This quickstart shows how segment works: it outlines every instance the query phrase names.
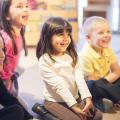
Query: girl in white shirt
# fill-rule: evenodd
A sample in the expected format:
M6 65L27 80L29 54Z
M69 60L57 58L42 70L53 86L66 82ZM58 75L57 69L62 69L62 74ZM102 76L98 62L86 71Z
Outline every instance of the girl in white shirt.
M42 30L40 39L37 45L36 54L39 61L40 74L45 84L45 90L44 94L45 98L45 102L44 104L46 109L54 115L61 120L87 120L91 118L91 120L100 120L102 119L102 115L100 111L96 110L93 106L91 99L91 95L89 91L85 81L79 67L78 59L71 34L72 32L72 28L70 24L65 20L63 18L57 17L50 17L44 24ZM83 100L84 102L86 104L83 104ZM80 93L80 98L79 96Z

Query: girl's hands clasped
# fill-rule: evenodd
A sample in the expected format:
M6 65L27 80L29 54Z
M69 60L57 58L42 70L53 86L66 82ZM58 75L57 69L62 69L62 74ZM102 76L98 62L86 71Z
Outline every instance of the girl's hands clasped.
M87 117L91 117L92 116L90 112L90 108L93 112L94 110L93 104L91 98L86 98L85 101L86 102L84 108L81 110L86 113Z
M71 110L77 114L81 119L81 120L85 120L87 115L82 109L81 110L80 104L77 103L75 104L71 107Z
M86 98L85 101L86 102L84 106L82 103L82 105L77 103L75 104L71 107L72 111L76 113L82 120L86 120L87 117L91 117L92 115L90 112L90 108L93 112L94 110L94 108L92 103L91 98Z

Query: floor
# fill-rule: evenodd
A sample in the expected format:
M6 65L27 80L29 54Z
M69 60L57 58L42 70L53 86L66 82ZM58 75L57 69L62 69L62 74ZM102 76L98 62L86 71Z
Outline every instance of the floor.
M20 78L19 79L19 89L20 87L19 92L20 90L19 94L25 101L26 102L26 106L28 107L29 112L35 115L32 111L31 109L35 102L37 102L42 103L43 101L43 96L42 91L43 93L43 87L44 83L41 81L38 70L38 62L35 56L35 48L29 48L28 50L29 54L26 58L23 53L22 51L21 56L19 64L20 68L18 68L21 74ZM120 42L118 39L120 38L120 35L113 35L113 40L111 45L117 54L118 59L120 62L120 52L119 48ZM103 116L103 120L120 120L120 110L117 110L111 113L104 113ZM78 48L80 49L82 47L84 42L82 41L80 42L79 43Z

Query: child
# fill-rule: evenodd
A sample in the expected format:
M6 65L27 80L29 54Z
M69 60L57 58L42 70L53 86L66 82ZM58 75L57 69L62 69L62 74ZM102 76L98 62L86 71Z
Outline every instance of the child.
M88 86L93 96L93 101L95 102L102 98L106 98L111 100L115 103L120 107L120 101L119 103L120 97L120 86L119 88L120 80L120 67L118 64L117 58L116 57L113 51L109 46L111 39L111 34L109 26L107 20L101 17L97 16L94 16L89 18L84 22L83 27L83 32L85 36L88 43L84 46L80 53L80 65L82 70L84 74L85 79L87 80ZM94 89L93 87L94 85Z
M72 36L71 37L72 32L72 28L70 24L65 20L59 17L50 17L44 24L42 30L40 39L37 45L37 49L36 51L37 57L39 60L40 76L41 74L43 81L44 79L45 87L45 92L44 94L45 98L45 102L44 104L46 109L54 115L61 120L87 120L91 118L93 120L101 120L102 116L100 112L96 111L93 107L91 99L91 95L86 84L85 80L84 80L79 68L78 57L77 59L77 54L74 47ZM82 105L82 99L85 103L85 106ZM78 90L79 91L81 98L81 100L78 94Z
M12 82L15 78L16 80L15 69L18 64L18 62L22 48L24 48L25 52L25 54L27 54L25 45L24 30L25 25L28 20L29 14L29 9L27 0L0 0L0 32L3 39L4 39L6 51L5 49L5 59L2 72L1 71L0 78L3 80L4 84L9 92L16 96L16 94L17 94Z
M30 119L32 120L33 117L27 112L19 102L17 99L18 98L13 97L7 90L3 83L3 79L2 81L0 77L0 105L4 106L4 108L0 110L0 120L9 120L7 119L14 120L30 120ZM5 50L4 43L3 39L0 36L0 72L2 71L3 67L3 63L5 58L4 51Z

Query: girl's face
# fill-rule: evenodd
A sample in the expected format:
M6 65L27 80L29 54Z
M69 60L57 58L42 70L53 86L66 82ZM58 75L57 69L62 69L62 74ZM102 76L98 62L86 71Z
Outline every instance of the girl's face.
M5 57L3 49L4 49L3 41L0 37L0 72L1 72L3 68L3 64Z
M111 34L110 29L107 23L96 23L95 26L92 31L88 37L89 43L95 47L102 49L104 48L108 48L111 40Z
M62 33L56 34L52 36L52 38L51 43L54 51L53 52L54 55L63 55L66 51L71 41L70 35L71 34L65 31Z
M27 21L28 21L29 13L30 10L29 7L27 0L11 0L11 4L9 9L9 13L6 19L10 22L13 27L21 28L21 27L25 26Z

